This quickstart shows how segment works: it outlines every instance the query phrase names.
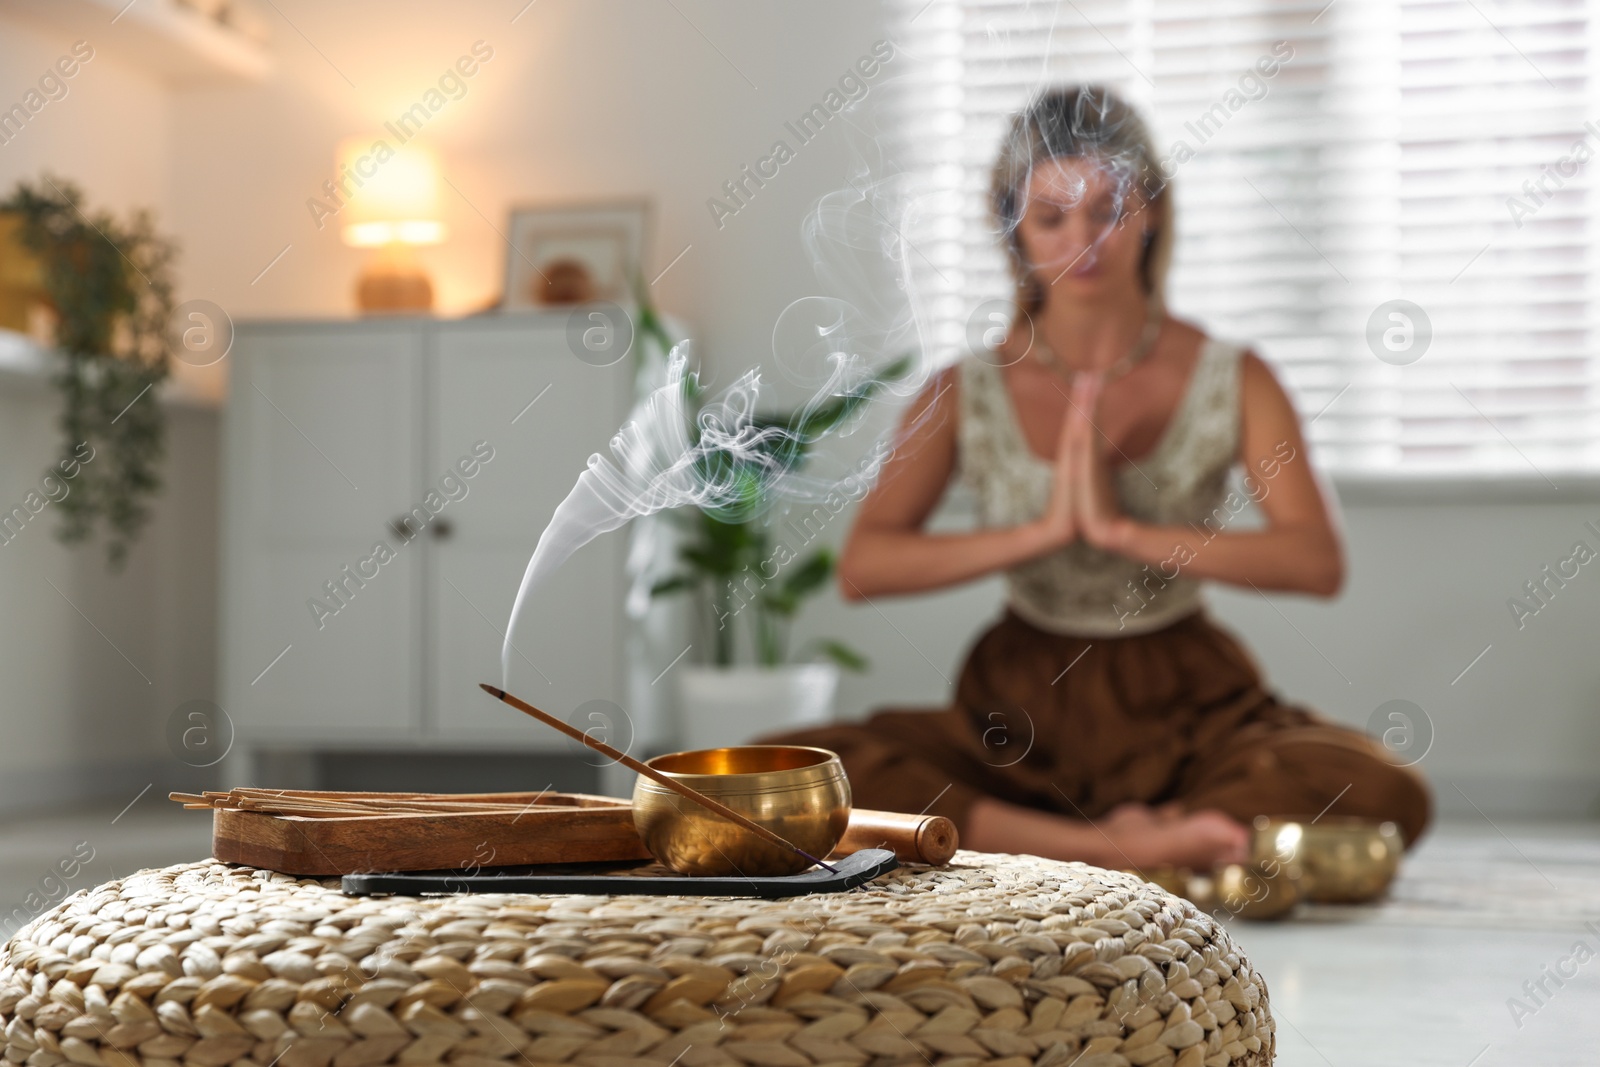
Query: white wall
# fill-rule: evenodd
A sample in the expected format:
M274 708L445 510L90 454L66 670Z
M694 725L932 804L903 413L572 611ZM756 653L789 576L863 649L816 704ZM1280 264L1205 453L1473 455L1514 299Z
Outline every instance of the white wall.
M91 39L11 16L0 16L0 105L7 109L19 102L59 58L70 53L76 40L86 40L95 53L66 83L67 96L47 103L19 134L0 146L0 188L8 193L18 180L39 181L43 172L78 182L93 205L120 212L137 207L153 208L159 223L172 226L170 175L174 164L169 94L145 73L121 63L103 37Z

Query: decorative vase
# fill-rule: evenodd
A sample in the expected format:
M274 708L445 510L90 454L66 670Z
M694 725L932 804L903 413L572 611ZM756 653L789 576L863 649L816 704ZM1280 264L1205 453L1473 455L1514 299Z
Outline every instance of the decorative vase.
M777 667L685 665L678 670L679 747L685 750L721 747L746 743L756 737L782 730L832 722L841 669L830 663L807 663Z

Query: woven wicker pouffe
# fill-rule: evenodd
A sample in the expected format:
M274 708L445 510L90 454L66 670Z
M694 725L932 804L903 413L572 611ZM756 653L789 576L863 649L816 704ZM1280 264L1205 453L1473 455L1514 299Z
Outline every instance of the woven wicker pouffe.
M854 891L769 901L698 897L477 895L423 898L345 897L333 881L306 880L210 861L142 872L77 894L23 928L0 952L0 1012L7 1062L42 1067L70 1063L93 1067L374 1067L381 1064L520 1067L562 1063L591 1067L777 1067L914 1065L1012 1067L1263 1065L1273 1062L1273 1027L1264 984L1219 925L1194 906L1136 878L1075 863L962 851L948 868L904 868Z

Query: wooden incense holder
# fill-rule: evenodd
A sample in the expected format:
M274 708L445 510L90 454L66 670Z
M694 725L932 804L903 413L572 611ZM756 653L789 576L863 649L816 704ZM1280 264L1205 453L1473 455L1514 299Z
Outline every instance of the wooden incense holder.
M191 808L213 808L213 853L218 860L304 876L329 876L368 872L448 870L504 866L619 861L647 862L650 858L634 828L632 804L619 798L568 793L440 794L335 793L312 791L240 790L234 794L172 795ZM948 862L958 846L955 825L943 817L853 809L846 832L830 856L837 857L870 848L888 848L903 862L941 865ZM458 810L470 804L483 804L481 810Z

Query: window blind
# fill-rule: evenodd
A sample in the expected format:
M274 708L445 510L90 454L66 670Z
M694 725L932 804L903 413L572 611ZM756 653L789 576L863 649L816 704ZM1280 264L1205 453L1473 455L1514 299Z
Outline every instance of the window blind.
M1173 310L1218 335L1252 343L1290 389L1321 465L1344 474L1489 474L1559 481L1561 473L1600 471L1600 367L1595 318L1600 282L1591 155L1600 156L1600 104L1595 83L1597 0L1272 0L894 0L906 65L892 105L908 185L907 237L919 254L908 258L936 354L952 359L965 345L973 309L1011 291L985 202L988 173L1009 116L1045 85L1083 81L1111 85L1140 108L1174 177L1178 237L1168 295ZM1279 59L1273 76L1261 76L1261 59Z

